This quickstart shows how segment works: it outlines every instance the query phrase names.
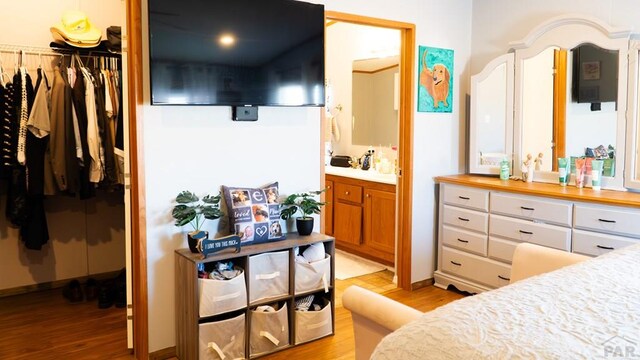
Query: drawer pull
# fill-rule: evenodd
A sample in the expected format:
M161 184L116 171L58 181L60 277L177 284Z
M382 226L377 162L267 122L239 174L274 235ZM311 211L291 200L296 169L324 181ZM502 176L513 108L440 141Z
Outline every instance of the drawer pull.
M345 195L349 195L349 191L345 191Z
M463 196L459 196L460 199L466 200L470 200L470 198L468 197Z
M460 242L465 243L469 243L469 241L468 240L464 240L459 238L457 240Z
M498 275L498 279L499 278L506 281L510 281L510 278L504 277L500 275Z
M603 219L599 218L598 221L606 223L616 223L616 221L615 220L611 220Z
M453 265L459 266L463 266L462 265L461 263L453 262L455 261L450 261Z
M612 247L603 246L599 245L595 245L597 246L597 248L608 250L614 250L614 248Z
M523 206L519 207L523 210L535 211L534 210L536 209L532 208Z
M459 220L467 222L470 220L466 218L458 217Z
M519 230L520 233L529 235L533 235L533 232L521 230Z

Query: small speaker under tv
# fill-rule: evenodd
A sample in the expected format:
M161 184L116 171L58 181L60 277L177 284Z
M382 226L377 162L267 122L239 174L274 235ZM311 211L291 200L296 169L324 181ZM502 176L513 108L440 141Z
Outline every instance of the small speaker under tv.
M258 121L258 106L232 106L232 119L235 121Z

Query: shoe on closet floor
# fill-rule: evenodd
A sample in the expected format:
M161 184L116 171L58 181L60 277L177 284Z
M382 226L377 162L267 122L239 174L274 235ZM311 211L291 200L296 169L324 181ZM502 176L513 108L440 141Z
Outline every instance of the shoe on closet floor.
M109 281L102 284L99 289L98 294L98 308L102 309L106 309L111 307L114 303L114 286L112 281Z
M80 283L79 281L75 279L71 281L67 285L63 290L63 296L67 299L72 303L75 303L83 301L83 295Z
M93 301L97 299L98 297L99 290L97 281L93 278L89 278L85 284L85 292L86 300L89 301Z

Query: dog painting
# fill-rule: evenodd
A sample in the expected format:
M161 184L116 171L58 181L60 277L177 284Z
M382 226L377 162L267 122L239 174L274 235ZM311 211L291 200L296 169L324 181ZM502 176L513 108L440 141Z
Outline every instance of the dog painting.
M453 50L419 46L419 70L418 103L418 112L452 112L453 84L452 78L453 70Z

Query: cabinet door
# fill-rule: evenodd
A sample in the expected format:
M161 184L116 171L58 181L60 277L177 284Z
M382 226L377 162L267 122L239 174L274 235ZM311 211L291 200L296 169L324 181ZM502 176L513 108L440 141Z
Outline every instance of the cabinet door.
M324 224L325 228L324 229L325 234L329 235L333 235L333 217L334 195L333 197L334 186L333 181L325 181L325 202L326 204L323 209L324 211Z
M395 254L395 229L396 207L396 198L395 193L377 190L367 189L365 192L365 244L370 247L391 254Z
M362 242L362 207L359 205L355 205L344 203L338 200L334 205L334 235L337 242L344 242L355 245L360 245Z

